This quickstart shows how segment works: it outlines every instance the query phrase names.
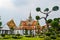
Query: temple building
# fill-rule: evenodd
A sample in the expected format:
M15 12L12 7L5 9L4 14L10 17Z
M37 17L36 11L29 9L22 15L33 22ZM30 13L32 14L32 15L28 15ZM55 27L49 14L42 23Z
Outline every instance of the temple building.
M19 26L16 26L16 25L13 19L11 19L11 20L7 22L7 26L9 29L8 31L7 29L1 30L3 34L12 34L10 33L14 34L18 34L25 35L29 35L34 34L35 35L38 29L37 30L37 21L32 18L31 14L30 12L28 19L23 21L23 19L20 23ZM40 25L38 27L40 32L41 30L42 32L42 27Z
M36 30L36 27L37 21L32 19L31 13L30 12L29 18L26 20L20 22L20 26L15 30L20 30L21 32L19 33L25 34L29 34L27 35L34 34L35 36L36 32L35 34Z

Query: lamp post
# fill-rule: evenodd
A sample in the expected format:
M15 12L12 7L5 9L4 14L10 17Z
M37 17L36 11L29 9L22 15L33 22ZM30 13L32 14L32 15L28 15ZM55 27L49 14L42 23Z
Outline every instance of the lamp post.
M49 24L48 26L47 18L51 12L59 10L59 7L58 6L54 6L50 12L49 9L50 8L47 8L43 11L45 12L42 12L40 7L38 7L37 6L36 11L46 15L46 17L41 17L45 19L45 23L46 23L48 30L49 28ZM40 17L40 19L41 19L41 18Z

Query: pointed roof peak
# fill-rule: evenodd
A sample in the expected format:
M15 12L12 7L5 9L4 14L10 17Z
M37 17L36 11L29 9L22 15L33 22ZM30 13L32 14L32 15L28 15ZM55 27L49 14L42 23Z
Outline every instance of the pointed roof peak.
M32 19L31 12L30 10L29 18L30 22Z

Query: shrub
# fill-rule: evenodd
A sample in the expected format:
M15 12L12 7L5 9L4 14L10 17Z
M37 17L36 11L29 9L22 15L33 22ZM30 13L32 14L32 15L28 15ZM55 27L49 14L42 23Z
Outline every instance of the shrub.
M20 36L20 34L16 34L16 36Z
M60 37L60 34L57 34L58 37Z
M5 34L1 34L2 37L5 37Z
M16 36L12 36L12 38L17 39L17 37Z
M52 34L49 32L44 33L47 35L45 36L50 36Z
M55 35L56 33L55 32L51 32L51 35Z
M38 37L43 38L45 37L42 35Z
M50 40L52 39L48 36L47 36L43 39L46 40Z
M6 39L10 38L9 35L6 35L2 38Z
M24 37L33 37L31 35L27 35Z
M4 39L8 39L10 37L4 37Z
M54 35L49 36L52 38L50 39L56 39L56 36Z
M57 31L56 34L60 34L60 32Z
M17 38L17 39L21 39L23 37L20 36L18 37Z

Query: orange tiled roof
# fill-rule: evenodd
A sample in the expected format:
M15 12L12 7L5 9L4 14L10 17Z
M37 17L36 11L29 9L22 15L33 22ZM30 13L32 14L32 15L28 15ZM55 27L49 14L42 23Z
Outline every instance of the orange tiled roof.
M21 25L23 26L27 26L27 21L21 21ZM33 21L31 25L34 26L36 25L37 21Z
M36 25L37 21L33 21L32 26Z
M13 19L11 19L11 20L7 22L8 27L11 28L16 28L16 25Z
M29 30L34 30L35 28L35 26L19 26L21 27L17 28L17 30L26 30L24 29Z
M29 30L37 30L37 27L35 26L21 26L15 29L18 30L26 30L24 29ZM39 30L42 30L42 27L39 26Z

